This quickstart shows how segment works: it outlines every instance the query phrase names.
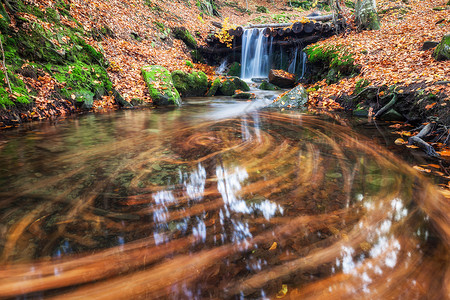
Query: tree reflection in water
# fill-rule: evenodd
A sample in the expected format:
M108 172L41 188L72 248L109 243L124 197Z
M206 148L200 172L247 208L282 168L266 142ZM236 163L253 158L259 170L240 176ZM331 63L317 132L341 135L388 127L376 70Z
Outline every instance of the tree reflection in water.
M0 224L1 236L0 297L13 297L26 294L31 297L103 299L166 298L273 298L287 285L287 299L398 299L442 299L449 296L450 274L448 270L449 224L449 201L422 177L394 156L343 126L322 118L294 113L256 112L220 120L189 121L174 113L149 116L149 112L135 112L112 118L104 126L85 120L61 132L47 131L42 139L11 140L0 153L0 159L7 164L1 177Z

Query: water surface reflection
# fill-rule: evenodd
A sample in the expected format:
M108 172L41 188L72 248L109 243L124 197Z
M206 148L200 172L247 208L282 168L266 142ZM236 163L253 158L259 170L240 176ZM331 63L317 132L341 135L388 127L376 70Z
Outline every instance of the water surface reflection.
M169 111L129 111L70 120L57 126L43 126L21 135L9 132L7 141L0 150L1 171L0 180L0 297L73 298L114 299L149 298L244 298L365 299L442 299L448 297L449 202L423 178L389 153L337 122L316 116L258 110L258 103L212 101L204 104L196 100L180 109Z

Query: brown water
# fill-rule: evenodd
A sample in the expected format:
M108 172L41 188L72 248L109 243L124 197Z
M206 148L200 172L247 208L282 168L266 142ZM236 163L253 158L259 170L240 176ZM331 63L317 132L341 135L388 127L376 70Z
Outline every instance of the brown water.
M102 115L91 115L53 125L38 126L24 132L4 132L0 155L0 298L123 299L243 299L285 298L295 299L444 299L449 297L450 274L449 267L449 201L420 175L382 148L332 119L293 112L276 112L256 110L260 103L234 102L227 99L200 103L195 99L180 109L164 111L128 111Z

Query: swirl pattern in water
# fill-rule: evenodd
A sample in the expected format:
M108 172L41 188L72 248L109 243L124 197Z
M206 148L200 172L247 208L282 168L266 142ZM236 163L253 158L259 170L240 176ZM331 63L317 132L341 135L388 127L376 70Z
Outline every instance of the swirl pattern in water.
M110 299L206 299L265 298L314 299L443 299L449 296L450 271L448 262L449 236L449 202L428 182L394 156L343 126L319 117L294 113L252 112L239 116L212 120L205 117L213 114L197 104L187 108L166 112L139 111L87 117L31 131L19 137L11 133L0 151L1 168L0 183L0 297Z

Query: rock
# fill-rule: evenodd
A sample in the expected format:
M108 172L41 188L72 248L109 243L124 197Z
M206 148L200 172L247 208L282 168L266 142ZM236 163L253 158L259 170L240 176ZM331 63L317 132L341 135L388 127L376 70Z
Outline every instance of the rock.
M146 66L142 67L142 74L154 104L157 105L174 105L179 106L181 103L181 99L179 93L174 86L170 72L165 68L161 66L155 65L150 66Z
M94 95L95 94L90 91L85 89L81 89L81 90L76 91L74 95L75 95L75 99L79 105L80 104L81 104L81 108L86 110L90 110L93 107Z
M115 89L113 89L113 96L117 104L122 107L133 107L133 104L125 100L119 92Z
M232 98L239 99L250 99L254 97L254 94L249 92L241 92L239 93L238 93L232 96Z
M216 78L212 83L206 95L207 97L211 97L215 95L218 90L221 86L221 83L220 78Z
M219 93L220 93L226 96L231 96L235 94L236 90L247 91L251 90L250 89L246 82L241 79L237 77L229 77L231 78L227 78L224 82L223 81L219 89Z
M132 106L144 106L149 104L147 103L141 99L137 98L132 98L130 102Z
M240 63L236 62L233 62L230 66L229 70L227 74L229 76L240 76L241 74L241 67Z
M437 60L439 61L446 60L450 60L450 34L445 34L447 35L444 35L441 41L436 47L433 53L433 57Z
M422 46L421 50L423 50L423 51L431 49L435 47L439 44L439 42L431 41L425 41Z
M182 27L177 27L173 28L173 33L174 37L181 40L189 47L195 49L197 48L197 42L195 39L186 28Z
M271 83L280 87L285 88L290 88L294 86L295 82L295 75L282 70L275 70L271 69L269 73L269 83Z
M357 108L352 112L353 116L360 117L368 117L369 113L369 111L367 109L363 108Z
M270 83L266 81L265 81L260 84L259 89L264 90L268 90L272 91L275 90L279 90L280 88L275 85Z
M308 96L306 91L303 87L302 85L297 85L297 86L286 93L282 96L278 98L272 103L267 107L282 108L291 108L306 109L306 107L305 106L308 100Z
M180 94L181 96L186 97L205 96L208 86L208 79L205 73L201 72L197 72L193 71L192 73L187 73L181 70L177 70L171 73L173 83L176 89Z

